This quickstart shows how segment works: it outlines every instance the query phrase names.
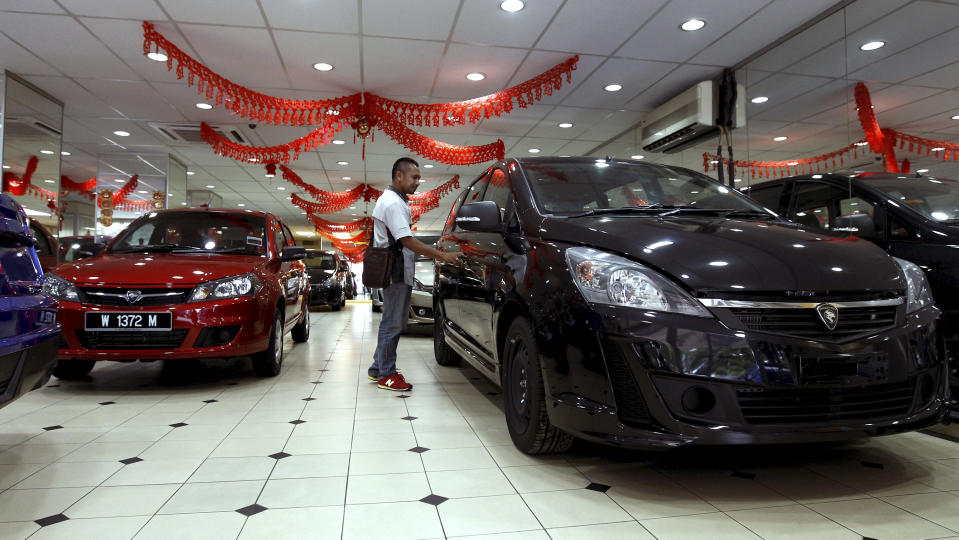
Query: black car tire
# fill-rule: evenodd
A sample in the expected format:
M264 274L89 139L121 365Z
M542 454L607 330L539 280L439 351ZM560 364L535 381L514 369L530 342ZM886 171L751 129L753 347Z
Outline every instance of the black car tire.
M381 312L382 310L382 306L373 305L372 307L372 311L375 312Z
M67 380L74 380L81 379L87 376L93 368L96 362L93 360L62 360L57 362L53 370L53 375L60 379Z
M333 304L330 306L332 311L340 311L343 306L343 303L335 303L337 304Z
M454 351L445 340L444 330L445 320L439 310L434 310L435 315L433 327L434 341L434 355L437 364L441 366L458 366L462 359L459 354Z
M273 327L270 336L269 345L267 349L253 356L253 367L258 376L265 377L271 377L276 376L280 372L283 359L283 333L284 325L283 314L281 310L277 310L274 317Z
M567 451L573 443L574 437L553 426L548 417L544 383L537 348L531 327L525 318L519 317L512 322L507 334L504 349L503 390L508 431L515 446L526 454L542 454Z
M303 343L309 340L310 332L310 311L308 306L304 306L301 322L294 326L291 332L292 340L296 343Z

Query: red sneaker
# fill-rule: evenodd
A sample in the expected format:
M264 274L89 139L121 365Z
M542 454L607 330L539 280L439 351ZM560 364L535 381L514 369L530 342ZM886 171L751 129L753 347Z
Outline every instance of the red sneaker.
M412 385L406 381L401 373L398 372L383 378L378 381L378 388L397 392L408 391L412 389Z

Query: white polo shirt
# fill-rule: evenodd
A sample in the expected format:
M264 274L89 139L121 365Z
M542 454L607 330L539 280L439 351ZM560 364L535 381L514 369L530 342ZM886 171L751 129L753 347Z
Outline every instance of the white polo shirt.
M411 225L411 212L408 202L392 189L386 189L378 199L373 210L374 229L373 239L374 247L389 247L387 227L397 242L403 238L412 236ZM411 287L414 282L414 252L404 247L402 251L404 264L404 282Z

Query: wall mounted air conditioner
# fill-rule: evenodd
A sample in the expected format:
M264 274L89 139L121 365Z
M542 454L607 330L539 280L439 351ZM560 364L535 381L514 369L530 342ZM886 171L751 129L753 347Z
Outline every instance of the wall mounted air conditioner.
M714 81L703 81L666 102L649 113L641 125L642 149L648 152L674 153L704 141L709 138L718 136L719 130L716 124L718 101L718 83ZM733 128L745 126L745 89L743 85L738 85Z

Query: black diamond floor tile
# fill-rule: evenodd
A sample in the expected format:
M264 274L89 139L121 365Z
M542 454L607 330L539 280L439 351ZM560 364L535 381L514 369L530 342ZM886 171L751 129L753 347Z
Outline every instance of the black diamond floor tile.
M591 483L585 488L590 490L604 493L609 490L611 486L599 483Z
M42 428L43 429L47 431L50 431L59 429L63 429L63 426L59 425L54 425L56 426L50 426Z
M215 399L208 399L210 400L205 400L202 402L207 403L214 403L219 401Z
M311 381L312 384L322 384L322 381Z
M189 424L180 422L181 423L170 424L170 427L177 428L186 426Z
M99 405L104 405L102 406L114 404L117 402L111 401L106 401L104 402L100 402Z
M412 397L408 395L400 395L395 397L402 399L406 399Z
M432 505L437 506L448 500L448 498L433 494L431 494L421 499L419 501Z
M62 513L54 515L35 520L35 521L39 526L44 527L65 521L70 519Z
M301 400L306 401L312 401L316 399L317 398L307 397L309 398L304 398Z
M418 417L411 416L407 416L400 419L411 421L417 419Z
M268 509L267 507L257 504L253 504L246 507L240 508L235 511L248 517L259 513L264 511Z
M430 450L431 449L423 447L417 446L416 447L409 449L409 451L417 453L423 453Z
M128 458L121 460L120 461L120 462L126 465L131 465L129 464L137 463L143 461L143 459L138 457L130 457L132 458Z
M304 420L300 420L299 419L291 421L288 423L296 425L301 424L307 422Z
M278 460L281 459L292 456L291 455L291 454L284 452L280 452L269 455L268 457Z

